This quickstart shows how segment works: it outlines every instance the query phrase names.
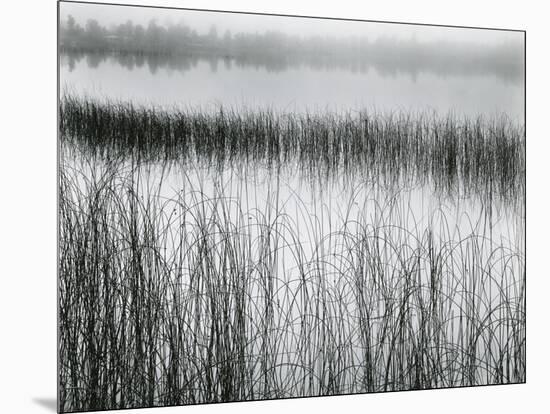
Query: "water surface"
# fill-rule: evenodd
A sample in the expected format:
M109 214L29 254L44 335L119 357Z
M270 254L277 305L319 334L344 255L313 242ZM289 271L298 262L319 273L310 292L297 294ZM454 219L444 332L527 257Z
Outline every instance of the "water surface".
M198 108L209 110L220 105L235 107L262 108L296 112L327 110L333 111L350 110L436 112L442 114L451 113L472 117L483 115L489 117L504 113L518 122L523 120L523 77L518 75L507 76L495 71L458 71L452 68L421 68L404 66L399 68L362 63L355 64L316 64L306 61L279 65L266 59L255 63L222 56L212 57L197 56L179 57L140 57L90 53L86 54L61 54L61 85L73 93L84 94L92 97L131 100L137 103Z

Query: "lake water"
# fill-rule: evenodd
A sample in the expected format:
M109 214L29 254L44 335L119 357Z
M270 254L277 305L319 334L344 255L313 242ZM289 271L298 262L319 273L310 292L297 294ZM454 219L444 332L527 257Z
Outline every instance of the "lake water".
M429 180L415 186L386 186L357 174L322 182L303 178L294 164L287 172L258 165L206 166L198 160L164 163L149 160L137 168L133 159L119 158L114 166L77 148L68 140L62 144L63 206L79 219L73 222L61 217L66 250L74 245L72 238L86 237L91 216L114 231L104 237L119 250L91 251L81 262L100 255L125 271L114 276L134 278L134 266L144 269L141 276L153 282L140 288L149 290L158 279L177 289L181 296L166 294L163 311L180 319L179 301L196 321L193 328L178 331L184 341L193 338L210 362L209 337L216 305L231 313L238 307L236 297L244 292L246 328L246 369L254 379L251 389L260 396L265 368L260 362L269 348L270 372L289 390L287 394L264 394L270 397L295 396L298 382L310 377L309 396L324 382L327 367L311 359L310 352L338 356L346 369L337 368L341 393L388 390L414 388L412 379L388 375L393 353L407 361L423 346L445 356L437 365L431 387L494 383L492 373L502 370L500 363L522 353L525 210L521 193L515 201L489 199L485 194L440 194ZM244 62L228 57L162 59L91 54L61 55L60 77L62 92L112 101L129 101L139 105L213 112L221 105L252 110L269 108L290 113L366 110L376 112L449 113L470 118L505 115L520 126L523 122L523 78L489 70L463 71L419 68L315 64L311 62ZM155 385L164 383L162 364L169 363L170 347L162 336ZM369 384L361 379L374 348L377 366ZM465 382L466 365L475 360L474 379ZM369 320L368 335L364 331L360 321ZM418 368L417 363L403 368L406 373ZM518 351L509 351L518 336ZM96 202L102 215L94 217ZM429 367L436 360L420 360ZM211 291L198 289L212 283ZM69 253L68 266L76 262ZM399 330L406 325L407 337Z
M207 111L214 110L221 105L247 109L266 108L287 112L369 110L383 112L399 111L449 113L468 117L505 115L521 125L523 117L523 76L507 76L498 70L466 71L461 74L451 68L447 71L440 68L392 67L363 64L335 64L330 62L290 61L275 62L259 59L253 62L220 56L152 57L128 55L63 53L61 57L61 86L72 94L101 99L131 101L138 104L160 106L165 108L180 107ZM393 191L376 188L376 195L370 190L361 190L358 197L350 205L350 200L361 183L353 182L345 189L341 186L313 189L298 178L285 177L279 185L279 196L288 212L299 212L295 195L299 194L299 201L314 215L329 213L334 223L343 224L340 215L352 205L353 210L375 210L375 204L384 205L384 200L395 199ZM417 227L426 228L436 211L446 209L447 225L461 233L481 231L471 221L487 213L487 206L476 197L443 200L428 187L401 190L398 205L408 205L406 215L411 215ZM194 182L201 183L205 194L214 195L214 183L223 182L231 197L236 197L241 205L251 209L266 205L273 192L266 192L266 175L263 171L245 174L203 172L193 176ZM505 204L491 209L491 224L480 232L485 234L489 228L494 236L517 249L523 233L522 222L523 212ZM190 172L175 168L163 178L161 196L168 198L179 192L189 180ZM233 187L241 188L244 183L253 190L254 200L242 199L242 194L232 191ZM294 221L304 227L304 217L295 216Z
M488 70L459 73L455 70L436 68L432 70L405 66L396 69L368 64L317 64L310 62L289 63L281 66L270 61L242 62L229 58L181 57L177 58L125 57L102 54L61 54L61 86L72 92L93 97L127 100L145 104L211 109L221 105L239 108L271 108L288 112L319 111L328 109L332 111L365 109L379 112L398 111L452 113L474 117L480 115L489 116L505 114L517 122L523 121L524 105L524 84L522 75L504 76L501 72Z
M285 351L272 356L277 362L274 370L280 378L301 377L308 368L292 369L302 358L300 351L301 320L315 301L315 292L322 292L330 316L328 321L344 333L340 351L350 353L352 378L345 381L346 392L362 392L361 383L354 380L364 363L363 337L357 327L357 318L362 312L356 284L359 277L370 280L373 297L369 298L368 311L371 319L384 321L391 303L397 303L411 273L422 288L412 296L421 298L419 308L412 311L408 327L414 332L423 321L422 301L429 302L435 273L440 274L441 293L445 298L439 308L440 317L446 321L445 340L457 344L464 336L459 323L465 304L479 300L474 314L482 320L489 319L510 299L509 305L521 308L520 302L524 259L524 213L521 206L502 204L488 205L475 198L441 198L428 186L408 188L386 188L357 180L344 186L337 183L318 186L291 175L270 173L262 169L251 170L230 168L215 172L208 168L149 163L139 167L124 163L108 187L118 189L118 203L126 204L126 194L137 194L144 210L142 220L153 220L157 229L163 229L154 250L162 253L170 279L189 283L196 269L194 246L207 238L214 253L208 266L216 271L227 266L238 266L246 283L246 293L254 304L247 310L250 320L264 320L262 302L270 298L277 304L274 314L273 338ZM67 150L67 171L78 171L79 183L69 198L83 202L96 197L86 183L94 176L99 183L110 174L100 160L83 159ZM242 263L225 263L223 258L228 249L238 249ZM479 351L499 353L498 344L487 345L480 340ZM250 340L252 358L261 354L261 342ZM375 322L372 328L372 336L384 336L384 324ZM313 299L296 294L305 288ZM254 375L261 376L260 365L254 365ZM385 288L381 290L376 281L379 275ZM266 288L267 280L273 282L272 293ZM204 318L203 330L208 332L208 318ZM188 245L182 250L182 240L190 240ZM361 260L373 262L362 267ZM381 376L375 383L384 383Z

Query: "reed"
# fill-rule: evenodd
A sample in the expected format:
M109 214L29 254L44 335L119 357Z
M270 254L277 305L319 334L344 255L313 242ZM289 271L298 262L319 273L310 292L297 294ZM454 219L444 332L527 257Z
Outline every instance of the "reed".
M112 158L135 158L157 162L195 162L199 160L205 165L219 169L258 165L278 171L285 170L290 174L299 173L309 180L343 180L359 176L365 181L397 186L430 185L438 191L455 196L476 194L506 200L523 200L525 191L525 139L524 128L504 117L471 119L448 115L400 112L383 114L360 112L296 114L265 110L250 110L220 107L212 111L176 108L166 109L109 100L100 101L65 93L60 101L60 132L63 140L87 149L90 153Z
M495 187L509 192L513 173L522 170L520 132L474 123L404 118L290 116L283 118L267 112L243 114L221 111L213 115L159 112L126 104L101 104L65 97L62 102L62 153L60 175L59 357L60 407L62 412L309 396L525 382L525 273L523 234L510 241L492 237L488 210L471 219L470 228L452 227L443 207L422 227L409 213L407 200L389 196L374 209L354 208L354 193L336 221L323 205L310 209L295 191L289 196L302 210L287 211L278 180L264 188L268 195L250 207L238 195L255 191L243 179L230 192L220 179L212 178L213 191L191 177L189 163L185 163L186 185L167 194L160 184L164 174L148 172L149 159L196 156L214 164L246 160L281 163L295 158L312 169L322 164L326 170L399 170L401 174L458 176L470 180L495 180ZM65 143L75 141L85 146L82 165L67 161Z

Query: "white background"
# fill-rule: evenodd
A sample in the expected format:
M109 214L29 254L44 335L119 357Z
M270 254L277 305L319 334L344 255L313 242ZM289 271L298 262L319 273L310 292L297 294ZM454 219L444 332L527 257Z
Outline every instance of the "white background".
M0 87L0 319L0 413L46 413L54 411L56 390L56 2L52 0L13 0L2 2ZM359 1L346 0L322 1L279 0L275 1L219 0L187 1L135 0L142 4L291 14L523 29L527 29L527 163L528 167L527 214L528 339L527 385L520 385L353 396L194 406L134 411L141 413L254 413L260 410L267 413L360 411L391 413L499 413L544 412L548 409L549 377L549 257L548 204L550 100L548 85L548 14L541 2L461 0L447 1L397 0Z

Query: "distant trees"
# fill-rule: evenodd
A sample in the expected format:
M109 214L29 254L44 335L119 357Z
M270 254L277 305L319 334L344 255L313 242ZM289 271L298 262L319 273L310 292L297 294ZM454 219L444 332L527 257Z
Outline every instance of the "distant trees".
M94 19L88 19L83 29L70 14L65 21L61 23L60 32L60 45L62 49L66 49L82 51L99 51L145 53L150 54L176 54L184 52L193 47L221 48L217 33L217 29L214 25L207 34L200 36L188 26L182 24L172 25L165 27L152 20L144 27L129 20L122 24L112 26L108 28L102 26Z
M217 33L217 29L215 25L212 25L209 30L207 37L208 42L213 45L214 44L217 42L218 35Z
M93 19L88 20L82 28L70 14L60 27L60 49L79 52L96 52L133 53L139 55L206 55L238 58L242 61L269 60L275 65L281 65L286 60L299 60L308 59L313 61L326 60L334 64L369 64L395 71L403 69L419 71L428 68L433 71L447 72L451 69L462 71L484 71L498 63L499 71L508 71L511 76L523 73L523 44L519 42L504 46L471 47L467 44L437 42L421 43L413 39L399 40L380 37L373 41L364 37L351 37L333 38L321 35L305 37L283 33L278 31L232 33L227 29L221 37L213 24L204 35L182 23L164 26L152 20L144 27L131 21L106 28Z
M91 19L86 22L86 40L92 45L97 45L98 48L103 47L106 39L107 31L102 27L99 24L95 19Z
M230 48L232 43L232 35L230 31L228 30L226 30L223 37L223 45L226 50Z
M68 18L67 22L66 31L68 37L74 37L81 29L76 23L76 22L72 15L69 15Z
M69 15L66 23L61 25L60 29L61 47L64 48L73 48L89 50L104 50L108 45L108 32L104 27L100 26L97 20L91 19L87 20L84 29L79 25L71 15Z
M275 31L269 31L265 33L239 33L233 34L227 29L221 37L216 26L212 24L207 33L200 35L190 27L182 23L167 26L159 25L155 20L151 20L145 28L130 21L107 28L102 26L95 20L91 19L87 21L83 29L70 14L61 25L61 48L84 50L97 50L162 54L175 54L193 51L222 51L226 54L278 53L283 52L287 54L320 53L328 53L335 54L349 51L350 42L346 39L335 41L318 36L305 39Z

